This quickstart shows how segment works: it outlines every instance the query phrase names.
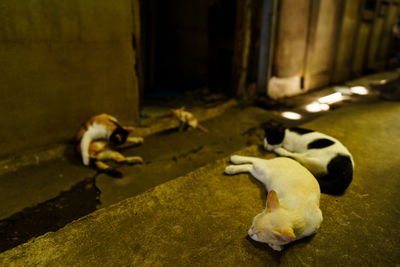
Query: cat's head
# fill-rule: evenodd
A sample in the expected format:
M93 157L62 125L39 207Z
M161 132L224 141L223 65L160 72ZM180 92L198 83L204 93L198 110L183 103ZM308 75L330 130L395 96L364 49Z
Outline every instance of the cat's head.
M287 213L284 208L280 207L279 199L275 191L271 190L268 194L267 201L267 205L265 210L254 218L252 225L247 234L254 240L260 242L266 243L275 250L282 250L283 245L287 244L295 240L296 236L291 225L291 223L288 219Z
M271 151L281 146L285 136L285 129L286 129L282 124L277 121L273 120L269 121L263 125L265 134L264 137L264 149L268 151Z
M116 128L112 133L109 140L112 145L115 146L121 145L121 144L125 143L127 138L132 131L133 133L134 128L132 127L122 126L118 125L120 124L114 123L117 127Z

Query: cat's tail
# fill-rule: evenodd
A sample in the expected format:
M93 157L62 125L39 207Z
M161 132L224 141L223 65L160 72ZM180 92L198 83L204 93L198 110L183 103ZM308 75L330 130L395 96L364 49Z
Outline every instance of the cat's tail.
M92 164L95 168L95 169L101 173L104 173L113 177L117 178L121 178L123 177L122 173L114 168L113 168L101 161L94 159L92 159Z
M202 125L198 123L196 127L198 129L206 133L208 132L208 129L203 126Z
M322 193L337 195L342 195L350 184L352 180L353 176L353 166L350 156L338 155L330 161L327 167L328 171L328 174L317 178Z

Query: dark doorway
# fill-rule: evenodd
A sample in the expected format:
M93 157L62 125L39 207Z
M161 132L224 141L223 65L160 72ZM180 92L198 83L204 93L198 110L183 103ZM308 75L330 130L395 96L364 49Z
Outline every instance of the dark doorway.
M201 102L229 95L233 68L232 63L234 44L235 23L236 1L228 0L187 1L183 0L141 0L142 34L144 81L142 93L142 107L161 104L174 108L183 105L187 107L201 104Z

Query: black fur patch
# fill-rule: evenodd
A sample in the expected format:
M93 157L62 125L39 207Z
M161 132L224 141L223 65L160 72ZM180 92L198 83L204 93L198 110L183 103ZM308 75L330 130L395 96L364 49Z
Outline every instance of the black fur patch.
M344 192L350 184L352 180L353 176L353 168L351 160L349 156L338 155L332 159L329 163L327 167L328 172L325 176L317 177L317 179L320 185L321 191L323 193L339 195L344 193Z
M324 148L332 145L336 142L334 142L331 140L324 138L320 139L315 140L308 144L307 148L309 149L322 148Z
M264 125L265 138L267 139L268 144L274 145L282 143L283 140L285 135L285 128L283 125L276 121L270 121Z
M314 132L313 130L302 128L297 127L293 127L288 129L291 131L297 133L301 135L309 133Z
M129 132L121 127L120 127L116 129L112 132L112 133L109 139L111 144L115 146L121 145L121 144L125 143L126 140L129 134Z

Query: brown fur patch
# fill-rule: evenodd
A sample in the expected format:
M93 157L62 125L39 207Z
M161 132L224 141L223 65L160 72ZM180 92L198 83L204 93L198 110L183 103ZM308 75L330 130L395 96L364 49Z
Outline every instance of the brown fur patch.
M109 168L109 166L103 162L99 161L96 161L95 164L97 169L100 170L105 170Z
M111 121L117 122L117 120L113 117L107 114L104 113L102 114L91 117L84 125L82 125L75 137L75 142L80 142L80 141L90 126L92 126L95 122L99 124L105 125L110 131L113 131L116 127L116 125ZM77 149L78 152L81 153L80 148L79 150ZM132 128L133 131L133 127L126 127L128 128Z
M95 141L91 143L89 147L89 157L92 158L96 158L97 155L101 152L110 147L111 146L107 143L103 141Z

